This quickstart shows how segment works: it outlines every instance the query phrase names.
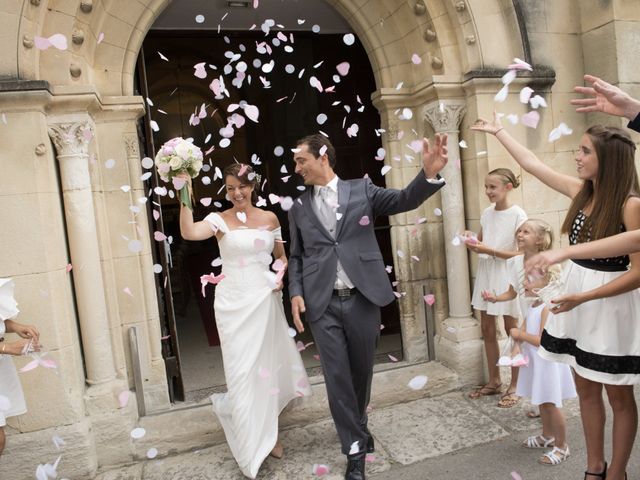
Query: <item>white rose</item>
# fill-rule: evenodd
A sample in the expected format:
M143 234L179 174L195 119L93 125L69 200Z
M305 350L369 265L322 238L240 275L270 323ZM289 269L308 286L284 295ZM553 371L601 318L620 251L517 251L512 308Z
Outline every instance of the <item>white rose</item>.
M185 160L188 160L192 155L192 146L189 142L184 141L182 142L176 146L175 151L176 155L180 157Z
M180 157L176 156L172 157L169 163L169 167L170 166L172 170L177 170L181 169L183 165L183 161Z

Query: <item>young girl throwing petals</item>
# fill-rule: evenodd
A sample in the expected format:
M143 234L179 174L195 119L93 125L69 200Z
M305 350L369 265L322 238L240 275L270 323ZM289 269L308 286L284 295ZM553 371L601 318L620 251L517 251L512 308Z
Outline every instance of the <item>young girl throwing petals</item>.
M470 398L476 399L488 395L495 395L501 393L502 387L499 368L497 364L499 353L496 328L496 316L503 315L506 332L518 325L519 310L516 300L497 304L488 302L482 297L485 291L502 292L509 286L506 264L506 260L517 255L515 243L515 230L528 218L523 209L516 205L511 205L508 199L509 192L518 187L519 182L514 173L506 168L499 168L490 172L485 179L485 193L493 204L484 211L481 217L481 229L477 237L478 241L467 241L466 246L472 251L479 254L479 260L472 301L472 305L481 312L481 325L489 373L489 382L469 394ZM508 408L513 406L519 401L515 392L518 370L515 366L511 372L511 382L507 390L498 403L499 407Z
M576 397L576 391L569 365L545 360L537 354L542 332L549 315L549 309L534 295L536 290L545 286L552 277L550 273L531 284L524 283L523 261L544 250L548 250L552 244L552 232L550 227L545 221L529 219L517 230L518 249L524 252L524 258L520 256L508 260L511 274L509 290L497 296L487 294L487 300L491 302L512 300L517 294L521 302L521 309L526 313L524 322L521 328L513 328L509 333L514 340L522 343L522 355L528 359L528 365L520 367L516 391L517 395L530 398L533 405L538 405L543 426L541 435L528 437L522 444L528 448L552 448L539 458L539 462L546 465L557 465L563 462L570 454L566 439L566 422L561 409L563 400ZM558 276L559 269L553 273Z
M637 317L640 306L640 254L636 253L630 256L569 262L563 273L567 294L553 300L555 304L542 335L539 354L545 359L567 363L574 368L587 449L587 468L584 480L623 480L637 430L638 415L632 386L640 381L640 322ZM493 121L479 120L471 129L493 134L524 169L555 190L571 198L572 202L562 228L563 233L568 233L571 245L612 236L624 230L630 231L640 228L640 187L634 163L636 145L624 131L616 127L592 126L583 135L576 158L578 178L554 171L507 133L495 116ZM613 448L611 464L608 470L604 452L604 430L606 421L603 388L613 412Z

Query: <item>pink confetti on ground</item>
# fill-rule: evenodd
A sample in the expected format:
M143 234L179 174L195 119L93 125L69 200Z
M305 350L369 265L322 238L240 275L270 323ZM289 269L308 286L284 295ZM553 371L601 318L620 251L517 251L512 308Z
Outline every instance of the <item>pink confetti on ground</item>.
M127 405L129 401L131 393L129 390L123 390L118 396L119 407L124 409Z
M365 462L368 463L372 463L376 461L376 459L375 455L371 454L367 454L365 458Z
M515 480L522 480L522 479L521 475L516 472L517 471L512 471L511 474L512 479Z
M329 474L330 471L328 466L323 464L314 464L312 469L312 473L317 476L323 476Z

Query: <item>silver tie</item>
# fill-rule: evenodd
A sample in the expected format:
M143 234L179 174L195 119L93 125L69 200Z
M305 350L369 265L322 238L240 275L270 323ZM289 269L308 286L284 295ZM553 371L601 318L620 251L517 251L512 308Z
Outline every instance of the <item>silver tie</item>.
M319 212L323 225L331 235L335 238L335 232L337 221L336 213L330 202L330 187L320 187L320 193Z

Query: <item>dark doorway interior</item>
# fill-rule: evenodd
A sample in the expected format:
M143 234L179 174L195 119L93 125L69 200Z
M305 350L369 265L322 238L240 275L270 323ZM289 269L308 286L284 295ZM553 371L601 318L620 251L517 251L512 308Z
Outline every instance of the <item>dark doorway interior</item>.
M203 219L210 211L223 210L231 205L223 198L222 181L214 178L214 171L235 161L252 162L265 183L261 195L266 199L269 194L296 197L301 193L302 183L294 172L291 149L299 137L321 130L330 137L337 150L339 177L346 179L369 175L375 184L385 186L380 171L383 164L374 158L382 143L376 129L380 128L379 116L370 99L375 83L367 55L359 41L346 47L342 35L317 35L310 32L283 33L288 40L276 47L262 32L172 32L152 30L145 39L139 64L140 93L147 97L150 119L158 123L159 131L152 133L148 130L147 153L151 157L162 143L175 136L190 137L207 153L205 170L194 182L196 200L211 198L213 202L207 207L196 201L194 212L195 220ZM215 239L201 242L182 241L179 232L177 201L168 195L153 196L160 206L164 232L171 242L167 259L169 274L164 298L171 306L165 309L164 330L177 336L180 352L178 360L187 399L198 400L225 385L213 310L213 289L209 287L205 298L200 293L200 276L221 269L210 264L219 256ZM395 302L383 309L384 328L377 361L389 361L388 354L401 358L400 325L398 308ZM259 123L249 121L236 131L228 147L221 148L219 130L227 124L228 106L242 102L257 106L260 112ZM384 217L376 220L377 237L387 265L393 265L388 219ZM230 95L217 100L209 86L213 79L223 75ZM302 353L311 375L319 369L315 349L311 345ZM247 63L246 77L240 87L231 85L239 61ZM269 206L279 217L285 241L289 237L286 212L269 202ZM310 76L315 76L325 88L335 84L334 92L321 92L310 84ZM194 65L206 61L206 78L194 77ZM345 76L339 75L335 66L344 62L350 63L349 73ZM203 104L205 113L197 125L190 125L191 115L199 113ZM345 129L355 123L360 128L356 137L350 139ZM240 54L240 59L231 62L232 74L223 74L232 54ZM257 46L266 41L272 50L270 54L257 52ZM273 60L275 67L266 75L259 66ZM285 308L291 324L288 294L284 291ZM310 333L298 339L305 344L311 342ZM321 125L317 121L320 114L326 115L327 121ZM288 43L295 46L287 53L282 46ZM277 156L276 147L281 147L283 154ZM271 85L266 89L261 76ZM210 185L202 182L205 178L211 179ZM182 396L179 392L173 396L180 400ZM162 244L157 252L164 255ZM392 272L389 280L396 280Z

